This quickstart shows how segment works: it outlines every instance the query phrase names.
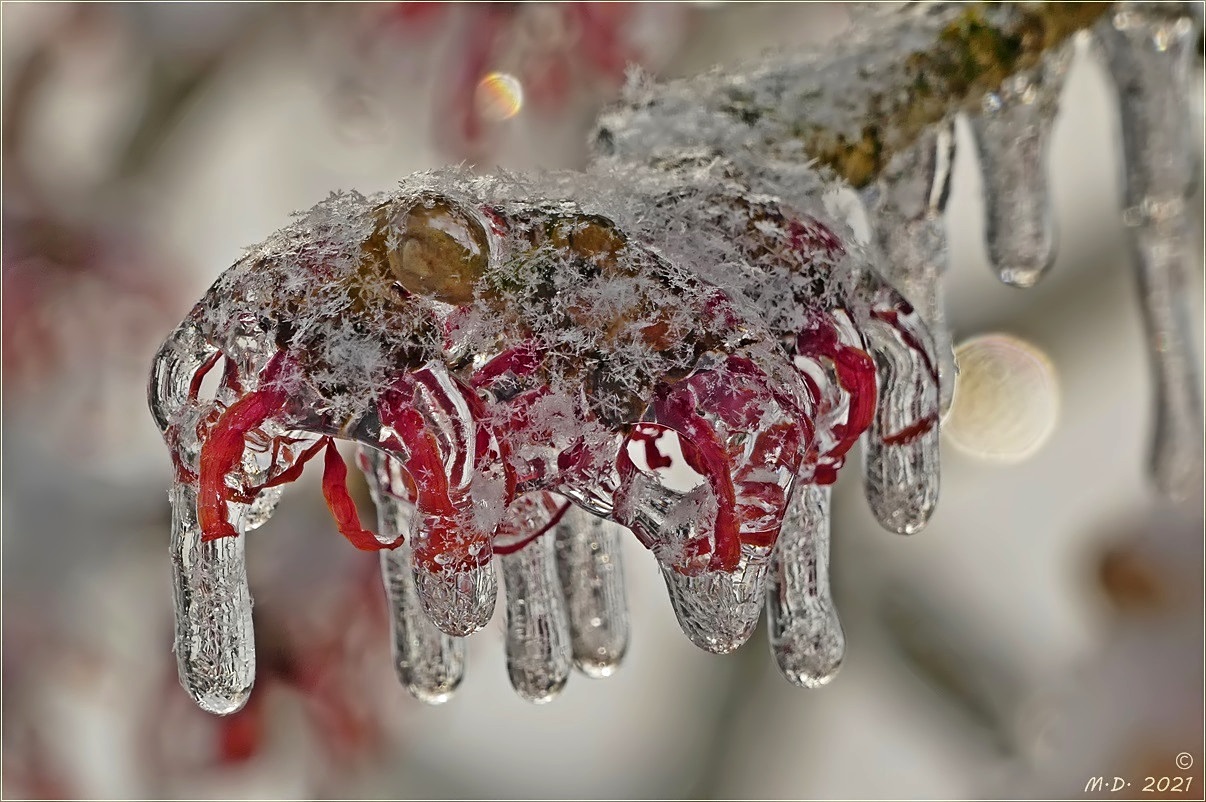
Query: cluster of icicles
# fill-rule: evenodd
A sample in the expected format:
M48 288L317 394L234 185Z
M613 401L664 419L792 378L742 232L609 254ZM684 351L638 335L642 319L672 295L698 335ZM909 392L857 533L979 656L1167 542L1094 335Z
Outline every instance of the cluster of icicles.
M841 662L845 641L828 592L829 488L852 445L861 439L867 500L886 529L907 534L922 529L938 498L938 423L954 376L938 291L945 250L942 214L952 145L949 126L938 127L893 161L862 198L875 237L864 248L824 204L833 183L804 164L723 151L702 126L673 153L601 156L589 173L527 180L471 177L457 170L414 176L388 196L334 195L228 269L161 349L150 376L150 404L174 461L172 554L180 680L199 705L217 714L239 710L252 690L255 659L243 535L268 520L282 490L313 456L324 455L323 493L340 532L360 549L379 550L399 678L419 700L443 702L462 681L466 636L484 627L495 610L499 564L505 593L507 673L520 696L539 703L557 695L573 667L594 678L611 675L627 650L628 625L619 548L627 529L655 554L685 634L705 650L728 653L749 639L765 607L773 656L789 681L810 688L829 682ZM1120 85L1127 165L1127 213L1135 238L1161 399L1156 464L1163 485L1174 488L1200 472L1200 412L1176 284L1193 235L1183 210L1196 170L1184 130L1185 85L1196 26L1179 18L1122 8L1097 31ZM975 125L985 169L991 253L1005 282L1030 286L1052 261L1043 158L1066 54L1056 53L1033 75L1017 76L989 98ZM335 439L352 442L378 512L375 533L361 526Z

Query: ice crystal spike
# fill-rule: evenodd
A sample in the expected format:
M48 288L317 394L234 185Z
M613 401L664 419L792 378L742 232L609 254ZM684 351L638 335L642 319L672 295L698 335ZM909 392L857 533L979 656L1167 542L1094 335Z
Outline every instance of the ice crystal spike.
M243 538L229 538L203 543L196 517L196 487L179 482L172 490L172 530L171 551L175 593L176 634L175 646L181 683L195 701L209 713L230 714L242 708L249 698L255 678L255 656L252 620L252 603L247 581Z
M579 671L592 678L609 677L616 671L627 649L629 630L622 564L620 560L620 540L624 528L572 505L564 515L555 530L558 574L567 605L574 662Z
M827 684L839 669L845 651L845 638L831 599L829 586L830 492L828 487L801 484L796 489L772 557L773 584L766 594L770 645L779 669L789 681L798 686L812 688Z
M1156 417L1151 456L1152 470L1160 490L1174 497L1188 497L1202 487L1202 404L1187 292L1187 271L1199 258L1187 205L1200 177L1200 164L1189 133L1193 130L1186 102L1190 65L1202 30L1184 4L1123 3L1094 30L1118 89L1125 169L1123 216L1131 231L1144 318L1155 377Z
M939 410L937 359L927 330L911 306L890 286L869 273L867 293L873 299L871 317L863 331L876 364L879 396L875 415L863 439L864 490L872 512L886 529L902 534L913 534L925 526L937 503L940 477Z
M945 211L954 156L953 124L945 123L922 135L910 148L892 159L876 182L863 191L863 200L884 256L881 268L885 276L920 314L930 332L938 362L940 408L943 414L949 408L954 388L955 367L951 337L946 325L941 278L947 269L948 251Z
M444 634L436 627L422 610L413 578L413 559L410 542L391 550L382 551L380 557L382 577L392 629L391 647L395 670L400 681L411 695L427 704L440 704L450 700L463 678L465 663L465 640ZM364 471L378 512L378 537L390 541L410 533L414 512L413 504L388 493L389 477L400 472L397 461L378 452L365 453L371 469Z
M1039 66L1010 76L998 89L985 95L981 111L970 118L979 153L986 217L986 240L989 257L1002 282L1019 287L1034 286L1055 259L1056 232L1048 186L1047 150L1058 109L1058 100L1073 49L1069 43L1046 55Z
M500 556L506 602L506 664L511 684L518 694L528 701L539 704L550 701L558 695L567 681L573 661L569 620L556 569L553 537L538 537L514 552Z

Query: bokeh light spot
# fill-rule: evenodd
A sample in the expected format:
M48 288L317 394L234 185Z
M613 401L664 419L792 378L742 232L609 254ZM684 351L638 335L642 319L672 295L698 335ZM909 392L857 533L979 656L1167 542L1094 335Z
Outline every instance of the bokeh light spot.
M985 460L1008 463L1019 462L1035 454L1053 431L1058 416L1059 396L1057 380L1053 366L1042 351L1033 345L1010 335L991 334L968 339L954 350L959 369L953 403L943 426L944 433L952 444L968 454Z
M485 119L496 122L504 121L512 118L518 114L523 104L523 88L521 82L513 75L501 72L491 72L480 81L475 92L475 102L477 110Z

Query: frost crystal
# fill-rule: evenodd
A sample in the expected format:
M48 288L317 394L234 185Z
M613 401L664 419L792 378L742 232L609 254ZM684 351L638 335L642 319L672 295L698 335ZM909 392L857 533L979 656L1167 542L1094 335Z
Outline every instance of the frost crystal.
M626 651L628 627L617 542L626 528L657 558L683 631L700 647L723 654L745 643L767 606L773 651L785 677L804 687L827 683L841 662L844 638L828 593L829 492L849 449L862 438L867 500L885 528L907 534L923 528L938 498L938 424L954 372L939 288L946 255L943 213L952 154L951 115L973 107L983 114L975 126L992 193L990 247L1004 280L1029 285L1051 261L1042 161L1069 36L1102 10L929 5L868 16L850 41L808 58L771 59L747 71L655 86L634 74L624 103L599 120L594 164L586 173L478 177L455 168L412 175L390 194L334 194L253 249L223 275L162 347L151 372L151 409L172 451L177 649L183 685L208 711L231 712L245 702L254 674L250 604L240 536L270 516L281 486L297 478L306 460L324 454L323 492L340 532L361 550L381 550L398 677L416 697L432 703L449 698L464 674L463 637L485 626L495 609L498 554L505 594L507 669L519 695L538 703L554 697L574 665L591 677L612 674ZM1176 65L1148 43L1149 12L1123 10L1102 37L1128 88L1129 204L1138 229L1152 336L1175 340L1167 264L1173 239L1183 234L1184 171L1164 172L1153 148L1169 147ZM361 528L335 439L353 442L379 512L377 534ZM1162 356L1163 432L1187 427L1185 354ZM875 236L865 247L825 202L848 183L858 189ZM214 397L201 397L202 380L213 369L222 374ZM1160 14L1175 40L1186 18ZM1174 478L1187 470L1178 451Z

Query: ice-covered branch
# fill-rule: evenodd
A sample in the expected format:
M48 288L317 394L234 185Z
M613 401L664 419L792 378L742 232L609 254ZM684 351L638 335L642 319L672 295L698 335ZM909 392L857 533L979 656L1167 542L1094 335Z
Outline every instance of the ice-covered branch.
M855 188L864 188L883 175L895 155L909 151L929 130L961 111L978 112L987 94L998 91L1011 78L1035 69L1077 32L1092 27L1113 7L1112 3L916 3L856 9L851 29L827 48L758 62L745 69L716 68L699 76L654 85L641 80L630 82L625 101L601 119L595 137L599 153L625 159L705 141L727 150L740 144L779 158L799 158L825 165Z

